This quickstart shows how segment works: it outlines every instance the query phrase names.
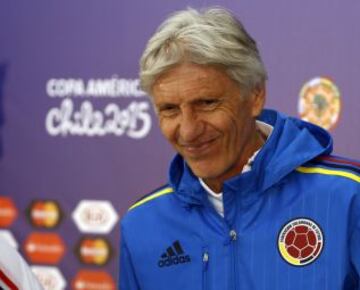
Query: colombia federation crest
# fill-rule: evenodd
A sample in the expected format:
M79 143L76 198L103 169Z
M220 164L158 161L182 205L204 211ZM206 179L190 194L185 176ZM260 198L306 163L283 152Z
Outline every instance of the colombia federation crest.
M321 253L324 245L324 240L321 228L312 220L305 218L297 218L299 219L294 219L284 225L280 231L278 238L278 247L280 254L285 261L294 266L302 266L307 265L315 261Z

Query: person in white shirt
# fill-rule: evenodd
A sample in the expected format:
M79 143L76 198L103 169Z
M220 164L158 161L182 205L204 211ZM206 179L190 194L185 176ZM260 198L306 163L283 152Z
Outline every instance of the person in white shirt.
M43 290L43 288L32 272L29 266L15 248L9 245L7 241L0 237L0 290Z

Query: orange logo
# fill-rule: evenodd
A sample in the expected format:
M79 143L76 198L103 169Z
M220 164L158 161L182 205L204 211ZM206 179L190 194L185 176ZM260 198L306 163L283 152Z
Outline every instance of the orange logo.
M13 199L7 198L9 197L0 196L0 227L10 227L16 218L17 218L18 212L12 200Z
M28 209L28 214L31 224L36 227L43 228L53 228L57 226L60 222L62 213L60 208L57 202L48 200L49 201L45 201L37 200L38 201L33 201Z
M49 264L57 264L62 258L65 252L65 246L62 239L58 234L50 233L31 233L28 237L24 244L24 250L27 256L32 263Z
M112 251L109 242L103 238L84 238L80 240L77 249L77 253L79 258L82 263L87 264L97 265L101 266L106 264L109 260L111 256Z
M334 82L327 78L319 77L311 80L304 84L301 90L298 106L298 111L302 120L311 122L328 130L332 129L338 121L341 109L340 92Z
M114 290L116 289L115 284L111 276L107 273L103 271L96 271L80 270L77 274L72 283L72 289L75 290Z

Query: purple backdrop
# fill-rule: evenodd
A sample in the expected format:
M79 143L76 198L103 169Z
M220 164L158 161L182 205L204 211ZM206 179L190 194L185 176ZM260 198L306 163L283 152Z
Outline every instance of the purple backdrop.
M65 256L55 265L67 280L66 289L71 289L71 282L80 269L108 272L116 281L119 232L116 224L108 234L92 231L85 233L80 231L71 217L80 200L109 200L120 217L138 197L166 182L168 163L173 153L161 136L148 99L137 88L138 61L147 40L161 21L171 12L188 6L200 7L218 4L233 10L257 40L269 73L267 106L298 117L299 92L306 82L316 77L328 77L338 86L341 97L341 112L336 127L331 131L335 140L335 153L359 158L360 122L357 85L360 72L360 38L358 34L360 2L355 0L281 1L186 1L144 0L122 1L55 1L1 2L0 10L0 196L12 199L19 213L13 223L2 226L2 230L10 230L19 244L19 248L30 264L48 264L34 261L24 250L24 242L32 232L57 233L62 237L66 246ZM73 252L80 239L85 236L107 238L115 252L105 266L82 263ZM27 210L33 200L56 200L65 214L57 228L36 228L28 221Z

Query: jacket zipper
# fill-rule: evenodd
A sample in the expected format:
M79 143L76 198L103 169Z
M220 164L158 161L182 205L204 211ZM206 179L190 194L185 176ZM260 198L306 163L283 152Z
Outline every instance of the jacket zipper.
M229 231L231 247L232 257L232 266L233 270L232 281L232 285L231 290L236 290L237 288L237 277L238 273L237 268L237 249L236 245L237 235L236 231L233 229Z
M208 268L209 258L209 254L207 249L204 249L202 259L203 268L202 275L202 290L207 290L207 276Z

